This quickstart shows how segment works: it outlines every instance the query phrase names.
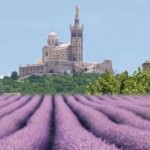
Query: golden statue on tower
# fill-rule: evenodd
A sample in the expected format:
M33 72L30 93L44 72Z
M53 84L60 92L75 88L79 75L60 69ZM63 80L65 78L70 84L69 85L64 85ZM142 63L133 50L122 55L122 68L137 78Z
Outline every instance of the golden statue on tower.
M79 8L76 4L76 13L78 16L79 12Z

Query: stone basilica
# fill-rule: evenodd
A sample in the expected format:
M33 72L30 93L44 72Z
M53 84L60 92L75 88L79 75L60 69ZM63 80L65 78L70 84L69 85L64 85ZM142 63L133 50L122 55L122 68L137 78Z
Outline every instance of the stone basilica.
M79 16L79 9L76 5L76 12L73 27L71 24L70 28L71 36L70 41L71 39L70 44L64 44L60 42L59 41L56 33L55 32L51 32L48 36L47 40L47 44L43 47L42 52L42 58L35 64L28 65L19 67L19 75L20 77L32 75L37 74L49 74L56 73L61 74L68 73L66 74L83 73L98 73L103 74L106 70L114 74L114 72L112 66L111 60L105 60L101 63L88 63L83 61L83 24L82 26L80 25Z

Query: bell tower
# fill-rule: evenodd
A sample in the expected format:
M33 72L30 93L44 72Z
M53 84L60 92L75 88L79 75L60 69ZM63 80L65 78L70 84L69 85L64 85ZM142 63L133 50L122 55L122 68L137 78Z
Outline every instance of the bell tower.
M70 26L71 36L71 49L72 47L71 60L74 61L78 61L76 62L83 61L83 24L82 26L80 25L79 14L79 8L77 5L75 11L76 12L75 15L74 23L73 27L72 25Z

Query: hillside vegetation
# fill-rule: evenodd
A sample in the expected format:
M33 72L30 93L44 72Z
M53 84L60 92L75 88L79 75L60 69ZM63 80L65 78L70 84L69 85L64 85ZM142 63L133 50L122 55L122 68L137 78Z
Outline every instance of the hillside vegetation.
M102 95L106 94L109 95L115 94L124 95L146 94L150 94L150 72L146 72L139 68L137 72L136 70L131 76L128 72L129 71L124 71L124 72L115 76L106 71L102 76L95 81L90 83L89 84L86 88L87 88L87 94Z
M51 75L35 76L31 76L23 80L17 80L18 78L17 73L15 72L14 71L10 77L4 77L4 78L0 80L0 94L7 93L18 93L18 92L22 94L78 94L111 95L119 95L150 94L150 74L149 72L145 72L141 69L139 67L138 71L136 71L131 75L126 71L125 71L120 74L116 75L110 74L110 73L106 71L103 75L95 74L77 74L72 76L67 74L63 75L55 75L57 74Z
M59 75L45 76L47 75L41 76L31 76L27 79L19 81L14 78L14 76L8 77L4 77L4 78L0 80L0 92L1 94L6 93L14 93L18 92L22 94L85 94L86 92L86 87L89 83L94 81L97 80L100 75L96 74L78 74L80 75L75 75L71 76L67 75Z

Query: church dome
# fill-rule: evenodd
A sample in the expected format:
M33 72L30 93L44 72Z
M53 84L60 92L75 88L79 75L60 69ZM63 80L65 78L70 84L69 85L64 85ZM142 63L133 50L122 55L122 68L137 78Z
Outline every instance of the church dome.
M51 32L48 36L47 43L49 46L53 45L54 46L55 44L55 47L58 43L58 38L56 33L55 32Z
M48 39L57 39L57 34L55 32L51 32L48 37L50 38Z

